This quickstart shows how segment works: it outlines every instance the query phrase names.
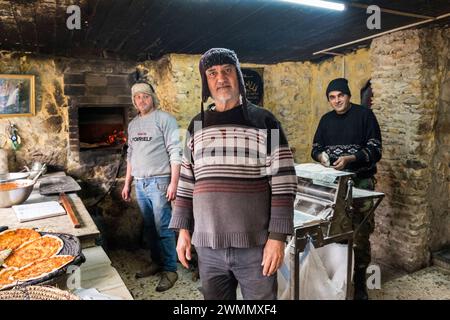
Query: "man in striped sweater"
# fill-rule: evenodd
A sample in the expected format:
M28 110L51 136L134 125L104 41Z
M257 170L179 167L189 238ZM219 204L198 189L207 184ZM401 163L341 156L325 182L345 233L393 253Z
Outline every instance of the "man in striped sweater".
M270 112L247 101L242 73L237 56L233 51L221 48L214 48L207 51L200 60L199 67L202 80L202 104L201 113L194 117L188 129L189 134L184 152L176 200L170 227L179 230L177 253L180 261L187 269L191 254L191 244L195 245L199 260L199 269L204 299L236 299L236 290L239 283L244 299L276 299L277 290L276 273L283 260L286 236L293 233L293 205L297 184L292 155L280 123ZM215 102L204 111L203 104L211 96Z

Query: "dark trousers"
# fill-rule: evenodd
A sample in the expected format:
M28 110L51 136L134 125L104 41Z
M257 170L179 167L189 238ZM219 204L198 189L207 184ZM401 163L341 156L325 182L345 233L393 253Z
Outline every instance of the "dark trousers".
M373 207L373 200L366 200L364 201L354 201L354 209L352 222L353 230L355 230L359 227L358 231L354 235L355 270L367 268L371 261L371 252L370 235L374 230L375 223L373 214L362 223L364 218ZM354 187L362 189L371 190L375 189L375 178L368 178L366 179L354 179Z
M239 284L244 300L276 300L277 294L277 282L276 273L271 276L263 276L262 272L263 268L261 265L263 253L263 246L249 248L237 248L215 249L204 247L195 247L198 255L200 278L202 284L201 289L204 296L205 300L236 300L236 295L237 285Z

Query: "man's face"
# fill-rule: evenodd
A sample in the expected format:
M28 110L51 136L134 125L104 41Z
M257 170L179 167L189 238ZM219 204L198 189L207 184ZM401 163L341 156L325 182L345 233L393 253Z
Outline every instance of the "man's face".
M238 100L240 95L236 69L234 65L225 64L223 65L219 65L213 66L206 70L206 74L208 86L212 97L215 101L215 102L224 103L234 99Z
M328 99L330 104L335 111L339 114L343 114L349 109L350 105L350 96L341 92L342 91L330 91L328 95Z
M145 115L147 113L153 108L153 104L152 97L149 95L145 93L138 93L134 95L134 101L137 108L141 115Z

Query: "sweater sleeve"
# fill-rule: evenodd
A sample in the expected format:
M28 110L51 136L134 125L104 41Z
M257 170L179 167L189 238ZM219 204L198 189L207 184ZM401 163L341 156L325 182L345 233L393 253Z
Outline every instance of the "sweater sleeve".
M173 116L169 115L162 121L161 126L167 151L169 156L170 161L171 165L175 163L180 164L182 161L181 151L182 149L179 137L179 133L178 126L176 120Z
M297 179L294 166L293 156L288 144L286 137L279 122L275 120L275 124L269 130L268 162L267 165L269 169L269 181L271 189L271 213L269 223L269 234L293 234L293 216L294 202L297 186Z
M130 122L128 126L127 144L127 159L128 163L130 163L133 150L131 135L132 126L132 122Z
M382 145L380 128L377 120L372 110L368 109L365 126L366 130L365 135L365 144L355 155L358 163L369 165L373 165L377 163L381 159L382 151Z
M177 190L177 193L171 220L169 226L172 229L186 229L192 231L194 230L193 205L193 195L195 180L194 169L193 171L194 165L192 160L193 152L193 137L189 137L184 150L181 164L180 177Z
M319 162L319 155L324 151L324 147L323 147L325 144L322 137L322 129L323 131L322 124L322 118L319 123L314 136L311 154L312 159Z

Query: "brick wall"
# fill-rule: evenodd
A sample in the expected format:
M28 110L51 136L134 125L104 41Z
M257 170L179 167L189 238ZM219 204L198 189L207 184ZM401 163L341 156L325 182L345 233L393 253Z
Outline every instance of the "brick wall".
M61 60L58 66L62 69L64 85L64 94L68 97L69 103L68 119L69 139L69 149L70 153L68 166L73 169L80 160L79 148L78 111L79 107L123 106L127 111L129 119L134 116L134 108L132 108L130 91L134 78L135 64L132 62L122 62L71 60Z

